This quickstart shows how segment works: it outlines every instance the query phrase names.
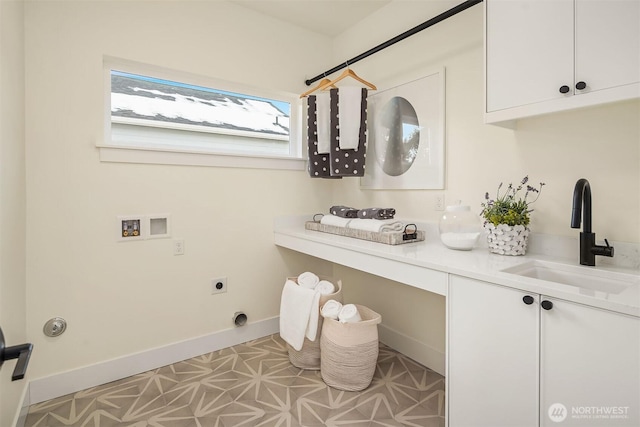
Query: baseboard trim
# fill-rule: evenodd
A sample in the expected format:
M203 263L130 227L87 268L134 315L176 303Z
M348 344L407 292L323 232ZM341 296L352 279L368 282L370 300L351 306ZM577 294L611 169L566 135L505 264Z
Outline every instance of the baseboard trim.
M28 400L30 405L34 404L134 375L194 357L273 334L279 332L279 316L253 323L249 323L242 327L225 330L156 348L60 373L41 378L31 380L29 384Z
M399 332L383 324L379 324L379 340L383 343L427 367L444 376L445 374L445 362L446 358L444 352L433 348L413 338Z
M37 379L30 380L23 394L20 412L16 416L16 427L23 427L28 406L96 386L187 359L273 334L279 332L279 316L250 324L240 328L229 329L110 360ZM444 353L395 330L381 323L379 327L379 338L381 342L439 373L445 376L445 357Z

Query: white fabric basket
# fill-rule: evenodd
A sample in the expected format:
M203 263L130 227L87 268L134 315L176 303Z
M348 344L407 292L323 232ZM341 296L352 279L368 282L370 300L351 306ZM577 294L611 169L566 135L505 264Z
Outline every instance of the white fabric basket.
M334 388L347 391L361 391L369 386L374 375L379 351L378 334L378 325L381 321L381 315L364 306L355 304L363 321L352 323L344 323L331 319L325 319L322 330L320 342L321 356L321 375L325 383Z

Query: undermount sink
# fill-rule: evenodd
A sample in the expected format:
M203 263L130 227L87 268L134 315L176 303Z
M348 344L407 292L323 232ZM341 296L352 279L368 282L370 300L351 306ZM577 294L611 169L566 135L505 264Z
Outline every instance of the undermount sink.
M619 294L631 286L640 286L640 275L629 274L599 269L591 267L576 266L552 262L538 260L534 260L501 270L504 272L526 277L573 286L584 289L612 294Z

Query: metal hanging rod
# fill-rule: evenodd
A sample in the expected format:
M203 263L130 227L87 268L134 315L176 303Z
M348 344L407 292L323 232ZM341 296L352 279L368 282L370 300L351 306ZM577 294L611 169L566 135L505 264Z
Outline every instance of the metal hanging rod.
M335 72L347 67L404 39L465 10L483 1L484 0L468 0L436 16L413 28L365 52L325 72L305 81L305 85L309 86L313 83Z

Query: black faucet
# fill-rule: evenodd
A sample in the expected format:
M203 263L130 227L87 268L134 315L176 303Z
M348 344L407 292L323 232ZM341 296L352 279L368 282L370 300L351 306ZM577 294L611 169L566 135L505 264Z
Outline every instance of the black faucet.
M583 230L580 234L580 265L595 266L595 259L596 255L614 257L614 248L608 244L607 239L604 239L606 246L601 246L596 244L595 235L591 230L592 224L592 208L590 184L587 179L581 178L576 183L573 194L573 201L571 223L572 228L580 228L582 212L584 212L584 217Z

